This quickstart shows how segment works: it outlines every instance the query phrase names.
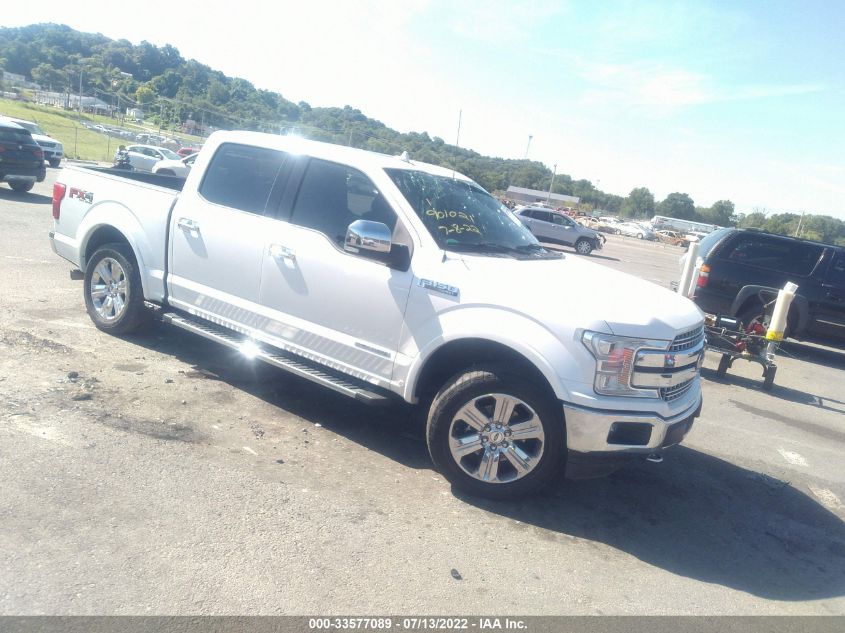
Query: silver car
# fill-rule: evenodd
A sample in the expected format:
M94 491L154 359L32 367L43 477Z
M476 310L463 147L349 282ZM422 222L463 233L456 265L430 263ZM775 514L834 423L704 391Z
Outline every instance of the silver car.
M158 161L165 160L174 160L178 161L182 159L174 152L166 148L162 147L147 145L131 145L126 148L129 155L129 161L133 168L137 170L150 172Z
M532 233L539 241L562 244L573 247L579 254L588 255L594 250L601 249L605 240L604 236L593 230L582 226L568 216L549 208L528 206L515 211L516 216Z

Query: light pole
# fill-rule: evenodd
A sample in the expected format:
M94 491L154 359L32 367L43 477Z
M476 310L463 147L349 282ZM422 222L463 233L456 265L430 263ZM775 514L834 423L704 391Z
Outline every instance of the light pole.
M552 193L552 189L554 182L556 174L556 164L554 164L553 170L553 174L549 188L547 196L547 203L550 199L551 193Z
M528 141L525 153L525 159L529 158L528 157L530 147L532 139L533 139L533 135L528 135Z
M81 120L82 104L82 89L83 71L80 67L79 88L79 102L78 111L79 117Z

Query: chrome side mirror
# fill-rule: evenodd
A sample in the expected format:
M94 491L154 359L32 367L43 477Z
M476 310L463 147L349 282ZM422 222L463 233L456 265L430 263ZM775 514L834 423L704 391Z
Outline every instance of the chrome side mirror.
M356 220L350 224L347 230L343 249L354 254L363 250L373 253L391 253L391 245L392 233L385 223L366 220Z

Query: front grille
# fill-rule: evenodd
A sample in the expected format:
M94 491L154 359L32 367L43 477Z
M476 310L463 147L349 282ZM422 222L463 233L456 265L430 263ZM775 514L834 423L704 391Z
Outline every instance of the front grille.
M694 378L673 387L660 388L659 392L662 399L668 402L670 402L678 399L684 396L694 384L695 380Z
M56 143L52 142L49 142L41 141L37 143L42 147L47 148L52 148L56 147Z
M703 340L704 336L704 326L703 324L694 329L676 336L670 348L669 352L677 352L693 348Z

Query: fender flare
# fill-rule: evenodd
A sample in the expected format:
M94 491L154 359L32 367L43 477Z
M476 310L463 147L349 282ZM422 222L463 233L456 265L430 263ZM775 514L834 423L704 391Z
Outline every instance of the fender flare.
M128 207L120 203L110 201L94 207L88 211L79 227L79 232L82 236L79 242L79 259L80 267L83 271L87 265L86 252L92 237L100 230L104 228L110 228L120 233L125 239L133 253L140 273L144 296L148 298L156 294L151 287L150 270L147 262L155 260L150 245L145 239L146 234L139 221Z

